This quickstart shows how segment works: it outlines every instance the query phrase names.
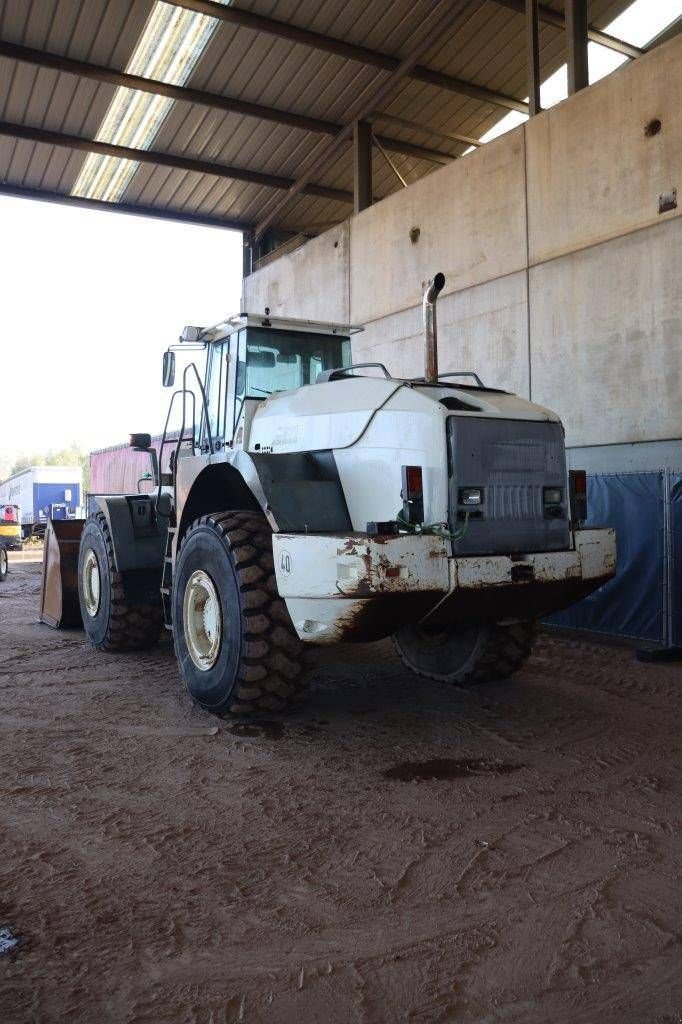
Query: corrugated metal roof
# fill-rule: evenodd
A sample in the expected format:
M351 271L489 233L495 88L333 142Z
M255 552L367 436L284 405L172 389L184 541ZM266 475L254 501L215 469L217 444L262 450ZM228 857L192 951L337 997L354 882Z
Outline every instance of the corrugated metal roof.
M195 88L340 123L352 102L387 76L386 71L243 26L220 22L188 84ZM153 0L0 0L0 39L123 71L153 7ZM294 178L313 149L331 137L183 101L174 103L152 146L154 150ZM461 9L456 25L428 55L428 67L519 99L527 95L525 19L492 0L459 0ZM116 87L0 56L0 120L94 139ZM236 7L404 59L417 30L433 7L433 0L348 0L343 4L306 0L240 0ZM263 186L180 169L141 164L123 196L124 204L192 217L253 224L274 192ZM429 128L479 137L502 117L504 109L408 77L402 82L384 112L418 123L418 129L381 125L380 133L457 157L467 145L433 133ZM69 194L87 155L80 151L1 135L0 140L0 182L7 186L47 193ZM348 216L350 205L331 199L299 194L285 209L277 222L286 230L315 232ZM540 35L543 78L565 61L563 32L542 22ZM323 175L316 182L352 192L352 153L348 145ZM378 199L402 187L382 153L374 151L374 193ZM436 163L392 152L391 157L405 179L411 183L434 169ZM590 23L603 27L629 5L630 0L591 0ZM546 0L545 6L562 13L563 0Z

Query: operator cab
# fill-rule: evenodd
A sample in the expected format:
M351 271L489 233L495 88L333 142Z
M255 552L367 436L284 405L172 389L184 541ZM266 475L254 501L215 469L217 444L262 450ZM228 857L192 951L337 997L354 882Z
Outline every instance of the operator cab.
M163 386L173 386L175 379L174 352L207 349L205 375L202 383L195 365L191 363L184 371L182 393L188 390L187 373L193 366L194 390L203 388L205 398L198 396L197 413L201 411L196 441L203 452L216 452L227 446L241 447L257 405L270 395L315 383L320 375L332 370L349 366L351 362L351 335L363 328L349 325L270 317L267 309L265 317L243 313L211 328L186 327L179 340L164 356ZM189 424L182 429L184 438L190 434Z

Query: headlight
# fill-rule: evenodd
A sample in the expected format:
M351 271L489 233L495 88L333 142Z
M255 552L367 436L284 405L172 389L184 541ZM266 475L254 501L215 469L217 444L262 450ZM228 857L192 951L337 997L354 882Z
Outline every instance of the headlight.
M562 489L558 488L543 488L543 500L545 505L557 505L562 503L563 495Z
M483 488L459 488L458 501L459 505L471 506L483 504Z

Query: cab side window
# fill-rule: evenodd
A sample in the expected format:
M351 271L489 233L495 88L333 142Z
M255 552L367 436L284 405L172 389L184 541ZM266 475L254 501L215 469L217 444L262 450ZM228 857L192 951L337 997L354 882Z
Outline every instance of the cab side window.
M227 359L228 343L220 343L210 345L207 360L206 393L210 431L215 450L219 450L216 441L224 439L227 372ZM208 432L204 431L203 441L208 444Z

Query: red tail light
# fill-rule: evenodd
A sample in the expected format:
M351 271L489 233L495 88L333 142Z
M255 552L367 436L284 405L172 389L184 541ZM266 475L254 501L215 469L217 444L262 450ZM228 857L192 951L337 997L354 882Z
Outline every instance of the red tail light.
M411 499L422 496L423 492L422 475L422 469L418 466L404 466L405 473L404 486L404 498Z
M418 466L402 466L402 490L401 495L403 499L403 518L407 523L415 525L423 523L424 517L423 492L422 467Z
M588 514L587 493L587 473L583 470L571 470L569 473L569 483L570 511L571 521L574 525L585 522Z

